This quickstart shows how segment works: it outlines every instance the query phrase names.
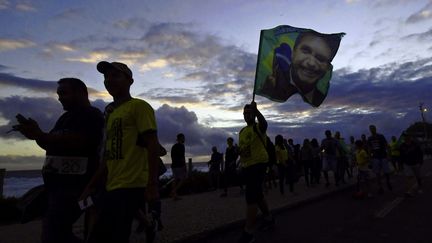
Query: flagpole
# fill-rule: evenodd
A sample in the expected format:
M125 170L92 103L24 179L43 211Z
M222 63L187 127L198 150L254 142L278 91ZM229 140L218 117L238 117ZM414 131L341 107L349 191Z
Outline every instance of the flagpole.
M260 61L260 49L262 41L263 35L263 30L261 30L260 33L260 39L258 49L257 63L256 68L255 78L254 82L253 95L252 102L256 101L255 100L255 95L256 85L258 70L259 65Z

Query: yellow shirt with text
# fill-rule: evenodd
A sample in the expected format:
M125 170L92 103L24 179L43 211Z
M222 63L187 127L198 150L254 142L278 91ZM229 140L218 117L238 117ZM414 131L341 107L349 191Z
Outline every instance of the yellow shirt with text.
M139 188L146 187L148 180L148 156L147 149L137 145L138 134L148 132L154 132L157 130L154 112L153 108L146 102L142 100L133 98L117 107L109 115L107 121L106 134L105 155L108 171L106 190L110 191L121 188Z

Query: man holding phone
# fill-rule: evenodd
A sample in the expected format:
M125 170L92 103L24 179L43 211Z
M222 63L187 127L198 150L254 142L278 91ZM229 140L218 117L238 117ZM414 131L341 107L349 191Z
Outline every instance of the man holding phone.
M88 97L87 87L81 80L74 78L63 78L58 81L57 95L65 111L57 121L53 129L48 132L43 132L36 121L31 118L26 118L20 114L16 116L18 124L12 127L29 139L35 140L40 147L46 151L46 159L42 171L45 186L48 197L48 207L43 219L41 239L42 243L62 243L83 242L72 233L72 226L82 213L77 201L82 191L96 170L99 161L98 150L103 136L103 114L96 108L91 106Z

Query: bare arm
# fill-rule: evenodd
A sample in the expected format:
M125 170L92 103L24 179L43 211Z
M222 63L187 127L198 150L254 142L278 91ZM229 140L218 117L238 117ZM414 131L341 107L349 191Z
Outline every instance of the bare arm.
M267 129L268 125L266 120L265 118L257 108L257 104L254 102L251 103L251 104L255 112L258 122L261 133L265 133Z
M159 167L158 160L160 148L156 131L141 133L139 136L142 142L140 145L144 146L147 150L148 154L148 162L149 174L147 188L147 200L151 201L156 199L159 197L158 192L158 173Z

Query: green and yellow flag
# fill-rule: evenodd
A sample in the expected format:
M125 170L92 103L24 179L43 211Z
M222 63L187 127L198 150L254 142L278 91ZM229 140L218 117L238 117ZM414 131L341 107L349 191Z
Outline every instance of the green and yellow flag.
M306 102L317 108L321 104L327 95L329 87L329 82L332 76L333 67L331 63L338 50L342 36L346 33L323 34L310 29L298 28L286 25L282 25L269 30L261 30L254 89L254 94L260 95L277 102L284 102L295 93L299 93Z

